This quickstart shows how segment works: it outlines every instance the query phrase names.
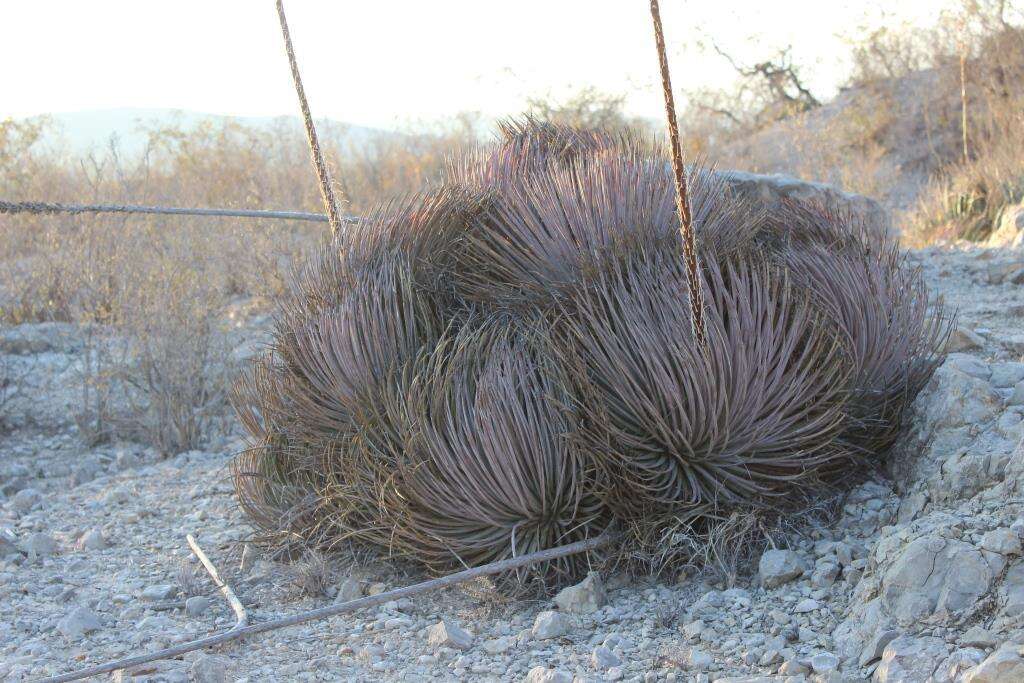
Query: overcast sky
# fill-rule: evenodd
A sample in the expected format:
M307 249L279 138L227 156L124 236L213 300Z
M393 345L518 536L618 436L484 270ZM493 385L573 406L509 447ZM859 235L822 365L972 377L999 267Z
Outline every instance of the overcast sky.
M656 84L657 69L647 0L285 0L293 38L313 114L359 124L390 128L442 119L462 111L478 111L489 117L521 112L527 97L546 94L559 98L584 85L627 96L628 113L659 118L662 104ZM0 117L121 107L179 108L217 114L257 116L297 113L273 0L3 0L0 4L0 63L4 64ZM661 0L675 86L683 89L726 82L732 75L724 60L687 48L704 31L743 60L763 57L775 46L790 44L818 92L827 95L843 72L847 49L840 37L866 26L930 23L946 0Z

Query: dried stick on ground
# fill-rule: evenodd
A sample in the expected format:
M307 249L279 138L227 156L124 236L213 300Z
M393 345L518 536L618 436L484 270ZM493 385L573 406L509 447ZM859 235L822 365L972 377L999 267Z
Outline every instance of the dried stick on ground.
M449 587L485 576L497 574L603 547L619 539L620 535L608 533L594 538L464 570L450 575L336 605L331 605L271 621L240 627L236 626L225 632L148 654L128 658L45 679L45 683L62 683L81 679L158 660L176 657L188 652L236 640L245 636L295 625L379 605L389 601Z
M204 566L214 582L231 607L236 616L236 624L228 633L245 627L248 622L246 610L229 585L221 579L215 567L198 545L190 533L186 539L193 552Z

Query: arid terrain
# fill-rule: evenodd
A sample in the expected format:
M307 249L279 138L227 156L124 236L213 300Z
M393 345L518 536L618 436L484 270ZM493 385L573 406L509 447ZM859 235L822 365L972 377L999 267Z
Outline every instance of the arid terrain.
M852 491L836 523L810 526L730 585L696 578L636 580L604 575L604 593L558 608L550 600L509 600L484 583L389 603L378 609L255 636L245 642L141 667L133 680L524 680L741 680L1014 681L1024 672L1024 559L1020 554L1024 528L1024 362L1024 287L1024 251L957 244L912 251L933 289L959 311L960 328L951 341L955 349L916 402L910 424L894 451L892 465ZM234 501L228 463L242 441L229 435L217 446L168 458L129 442L84 449L73 419L75 366L82 362L82 331L71 324L43 323L8 327L0 338L4 361L19 371L24 399L10 413L11 432L2 440L2 541L0 674L7 680L28 680L116 657L175 644L230 626L235 617L190 554L184 535L193 534L257 621L282 616L352 595L405 585L420 578L416 573L362 558L330 556L326 567L261 559L245 542L253 532ZM266 318L246 318L239 302L234 354L250 354ZM451 624L450 633L430 636L439 622Z
M787 48L758 64L735 63L737 88L680 96L685 159L708 159L748 201L769 213L784 199L826 201L898 236L911 263L958 317L943 361L905 416L900 436L880 467L781 532L764 532L768 548L712 548L683 572L651 576L605 567L556 595L510 595L484 579L104 675L120 681L388 681L465 680L564 683L591 681L1010 683L1024 681L1024 202L1024 10L1013 0L967 0L928 30L879 30L852 40L852 71L829 102L810 94ZM0 680L36 680L115 659L158 650L231 628L236 617L185 541L191 533L256 623L413 584L428 577L421 568L356 551L274 553L238 504L230 463L247 445L229 394L243 366L266 347L290 273L327 235L323 223L143 215L0 212ZM0 120L0 200L323 211L303 131L296 120L195 117L141 121L127 148L62 146L60 124L47 117ZM395 133L321 122L321 143L345 213L366 217L382 204L429 187L495 123L464 112L435 128ZM527 114L542 122L660 136L663 123L627 117L623 98L585 87L566 101L531 100Z

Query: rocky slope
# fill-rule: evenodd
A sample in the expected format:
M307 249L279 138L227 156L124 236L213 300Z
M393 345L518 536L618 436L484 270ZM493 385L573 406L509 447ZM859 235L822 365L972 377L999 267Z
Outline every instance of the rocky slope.
M871 184L885 208L901 212L913 206L935 172L954 158L959 147L958 124L959 90L934 70L927 69L899 77L844 89L834 99L804 114L785 119L727 144L719 152L719 161L731 168L743 168L759 173L785 173L824 182L843 184L853 180L861 187ZM849 170L855 173L870 173L873 182L848 177L842 170L856 155L864 155L865 165L858 170L852 165Z
M1024 445L1024 288L1024 252L953 245L913 253L935 289L960 311L960 328L951 341L954 351L915 404L909 427L893 453L892 466L854 489L833 525L809 528L789 546L771 550L732 586L696 578L636 583L613 576L596 577L555 601L509 601L483 583L387 604L377 609L259 635L243 643L160 662L114 677L156 681L388 680L637 681L936 681L1007 682L1024 680ZM25 392L12 415L13 430L0 442L0 680L29 680L136 652L153 650L229 627L234 617L191 556L183 537L191 532L247 606L253 620L262 620L416 581L415 572L361 558L333 557L325 597L297 594L325 572L260 558L244 541L252 531L234 503L226 465L240 442L229 439L211 452L190 452L168 459L130 443L85 450L70 418L77 394L69 388L81 356L80 331L66 325L32 325L3 331L0 350L7 365L23 369Z

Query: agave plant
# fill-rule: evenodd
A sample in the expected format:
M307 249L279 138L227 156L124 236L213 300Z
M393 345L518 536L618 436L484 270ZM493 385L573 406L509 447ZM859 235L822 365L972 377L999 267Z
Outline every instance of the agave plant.
M394 548L439 570L450 567L454 558L461 565L478 565L595 536L608 525L608 515L595 494L587 457L566 435L573 429L569 414L565 411L567 383L555 360L548 334L535 323L500 316L475 318L447 335L410 370L401 394L388 408L393 423L406 425L410 432L396 444L403 451L384 458L398 464L393 478L383 495L387 506L398 513L392 544ZM583 559L570 557L558 563L534 568L532 575L554 582L580 575Z
M234 467L239 499L255 523L270 534L324 547L348 540L419 562L434 571L479 564L589 537L613 525L633 530L620 552L675 536L751 527L734 521L745 510L789 511L812 500L822 485L852 481L858 469L892 443L906 408L935 368L950 320L890 237L827 208L794 204L766 212L731 195L719 174L699 166L690 170L690 204L699 258L706 336L694 338L670 168L659 146L633 138L524 120L503 125L501 142L454 161L437 189L380 207L361 223L335 236L296 271L290 294L281 304L272 347L239 382L234 401L254 443ZM579 576L592 557L563 560L513 578L559 583ZM679 552L658 555L678 562Z
M791 286L786 272L752 258L720 264L705 259L706 344L693 339L681 260L647 260L602 277L579 295L575 314L567 320L573 348L584 360L579 401L584 447L608 472L615 510L623 517L642 518L658 508L668 511L713 501L725 505L750 504L814 481L816 475L851 455L838 439L845 425L845 387L850 366L841 340L803 294Z

